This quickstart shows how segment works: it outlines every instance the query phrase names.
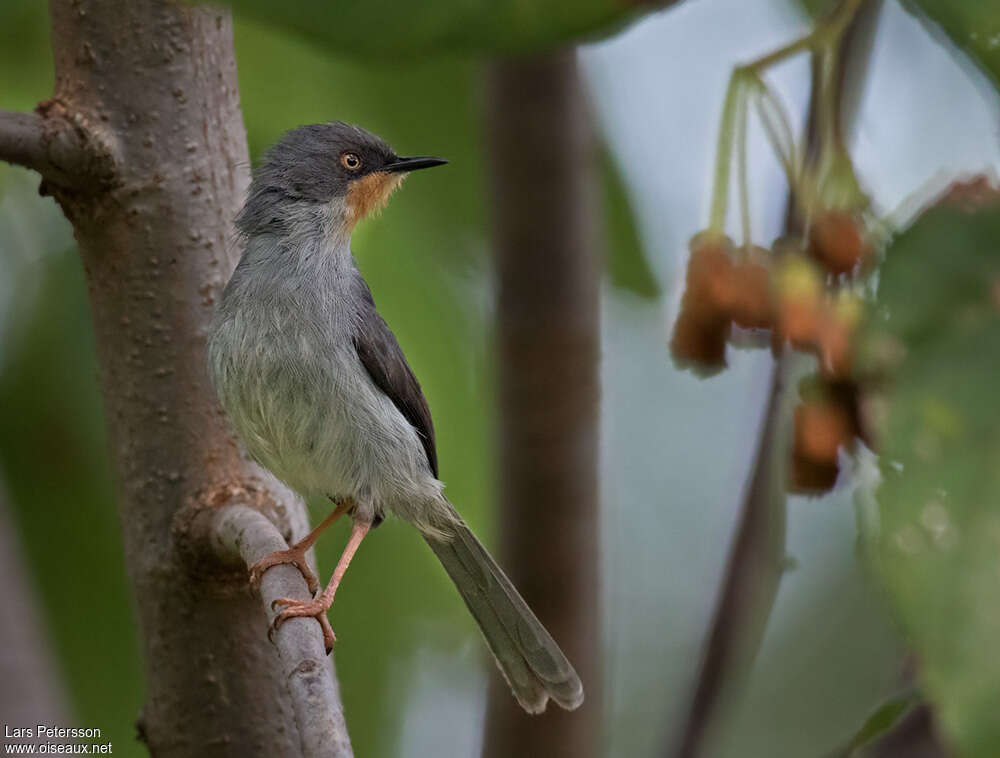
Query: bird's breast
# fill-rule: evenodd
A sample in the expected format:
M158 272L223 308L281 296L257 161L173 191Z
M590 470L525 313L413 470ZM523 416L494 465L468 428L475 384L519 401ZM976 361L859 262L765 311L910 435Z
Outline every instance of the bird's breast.
M287 296L279 297L272 291L223 303L209 342L209 363L220 400L247 451L280 479L305 496L352 496L379 512L390 509L418 522L423 516L408 511L440 498L440 485L429 470L419 435L389 397L374 384L356 352L353 331L358 321L349 314L350 298L330 294L326 301L291 290Z

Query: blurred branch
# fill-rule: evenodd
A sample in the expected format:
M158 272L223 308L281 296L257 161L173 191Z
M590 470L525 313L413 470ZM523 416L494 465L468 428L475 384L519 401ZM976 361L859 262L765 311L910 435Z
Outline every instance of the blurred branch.
M302 748L302 755L310 758L351 756L352 752L337 686L319 625L313 619L295 618L280 626L272 636L280 658L283 676L288 685ZM217 509L200 511L190 536L196 543L201 542L223 564L241 563L246 569L265 555L288 548L288 544L273 523L259 511L246 505L228 505ZM264 573L259 593L270 624L277 612L271 608L274 600L286 597L305 599L311 598L303 575L291 565L280 565Z
M598 435L599 407L599 297L600 259L595 226L596 154L573 48L544 55L500 61L488 68L485 119L491 168L494 248L498 279L499 464L501 564L576 668L584 684L587 699L577 711L568 712L553 708L541 716L528 716L517 706L505 684L494 678L487 718L485 756L598 756L601 750L602 696L600 678Z
M689 705L683 733L671 754L679 758L695 758L702 755L724 696L730 695L745 677L759 648L778 589L785 562L786 502L787 420L782 417L786 379L793 356L783 352L773 367L763 425L758 442L756 459L745 495L716 608L710 627L697 682Z
M64 117L66 110L60 102L53 99L40 105L37 113L20 113L0 110L0 160L37 171L46 181L64 187L75 187L94 180L99 184L109 182L114 174L115 162L111 151L104 142L86 131L80 121L73 123Z
M788 454L789 423L785 399L786 385L802 359L787 349L778 356L774 366L755 461L740 513L714 615L710 625L702 661L680 738L668 754L680 758L702 757L724 702L741 688L760 647L780 584L785 562L786 492L787 481L785 464ZM880 4L877 0L863 0L840 39L836 77L835 118L843 119L844 92L859 86L865 67L851 61L859 57L867 57ZM806 139L805 162L813 165L817 159L820 137L818 76L814 62L813 88L810 100ZM801 233L803 223L794 194L790 196L785 226L786 234ZM834 12L856 0L841 0Z

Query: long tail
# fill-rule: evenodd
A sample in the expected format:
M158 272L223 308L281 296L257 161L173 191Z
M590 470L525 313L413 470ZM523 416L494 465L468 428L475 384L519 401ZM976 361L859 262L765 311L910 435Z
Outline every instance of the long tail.
M582 683L571 664L500 568L457 513L453 511L454 520L448 528L450 539L440 540L425 533L425 538L459 591L471 613L477 622L498 665L519 704L530 714L544 711L549 697L562 708L573 710L583 702L584 696Z

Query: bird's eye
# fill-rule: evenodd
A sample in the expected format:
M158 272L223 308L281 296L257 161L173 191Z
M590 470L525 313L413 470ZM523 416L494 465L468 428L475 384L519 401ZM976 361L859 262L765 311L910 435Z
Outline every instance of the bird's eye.
M341 164L347 169L351 171L356 171L361 168L362 162L358 155L348 151L341 156Z

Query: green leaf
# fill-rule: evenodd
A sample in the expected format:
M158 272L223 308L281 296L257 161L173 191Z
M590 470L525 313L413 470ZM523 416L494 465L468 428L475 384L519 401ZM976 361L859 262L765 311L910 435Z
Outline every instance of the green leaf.
M877 707L868 717L861 727L847 743L847 744L830 754L827 758L854 758L858 755L858 751L890 732L919 702L920 698L916 690L908 690L890 698Z
M430 0L424 2L402 2L398 0L287 0L281 3L270 0L229 0L235 10L271 25L301 34L336 54L395 57L451 52L476 53L525 52L609 34L645 12L671 4L674 0Z
M968 213L951 202L929 210L891 245L879 281L879 316L869 329L867 354L880 355L893 366L886 421L881 436L882 483L877 491L880 525L869 528L871 555L910 643L919 658L922 689L933 705L940 725L958 756L992 758L1000 741L1000 658L994 650L1000 637L1000 271L1000 211L995 206Z
M615 165L608 154L603 154L602 159L602 171L607 253L606 269L613 286L627 290L640 297L650 299L658 297L661 290L647 260L635 224L635 219L625 187Z
M996 0L906 0L903 5L913 12L929 19L939 26L957 46L970 55L991 77L995 86L1000 86L1000 2Z

